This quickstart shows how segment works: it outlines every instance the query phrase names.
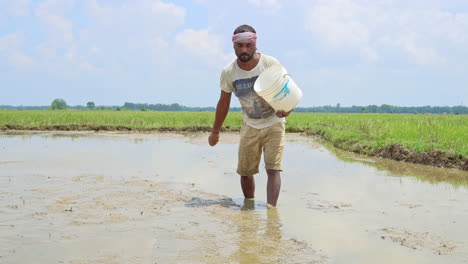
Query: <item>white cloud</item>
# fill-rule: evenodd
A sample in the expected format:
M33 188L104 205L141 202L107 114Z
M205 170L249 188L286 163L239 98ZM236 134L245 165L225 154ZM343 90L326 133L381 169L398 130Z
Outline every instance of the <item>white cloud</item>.
M6 58L9 65L15 67L28 67L34 65L35 62L33 58L29 56L22 51L22 40L20 35L14 34L10 34L0 38L0 55L2 55Z
M281 8L281 4L279 0L248 0L249 3L257 7L266 11L275 12L277 11Z
M390 40L390 44L394 45L394 46L398 47L415 61L419 64L424 65L441 65L446 62L446 58L439 55L435 48L420 46L418 46L418 41L414 39L414 36L407 35L402 37L399 39L394 39Z
M103 69L123 69L129 64L133 65L137 62L141 64L163 65L169 61L169 42L177 28L185 22L186 8L159 0L144 0L138 1L126 0L116 3L109 4L103 1L87 0L84 4L89 26L80 30L79 37L79 45L82 51L95 59L88 61Z
M178 25L183 24L185 19L186 13L186 9L175 5L171 3L167 3L160 1L154 1L152 8L153 13L161 17L162 16L172 22Z
M86 12L91 23L93 21L93 27L103 28L117 32L121 30L134 30L138 33L149 33L158 32L163 33L172 32L177 26L182 25L185 21L186 9L171 3L167 3L160 0L141 0L139 1L125 0L118 4L108 4L102 3L97 0L85 0Z
M376 18L375 13L377 12L370 6L362 6L356 3L352 0L333 0L325 1L321 0L309 10L309 17L306 23L306 30L314 34L330 47L335 48L350 47L357 50L361 55L365 56L369 59L374 60L378 58L378 53L375 51L370 42L373 28L367 22Z
M39 58L43 60L44 61L52 62L52 61L57 59L57 55L56 48L54 47L49 43L43 42L35 47L35 51L37 52Z
M16 16L24 16L22 17L29 15L31 6L31 0L3 0L5 1L0 1L0 14L4 13Z
M68 51L65 55L64 57L68 60L71 61L75 61L77 58L77 50L75 46L71 46L73 47L70 47Z
M222 48L222 44L221 37L217 35L212 33L207 29L197 31L192 29L187 29L177 35L175 39L176 45L189 54L201 60L206 64L217 68L222 67L228 64L234 57L230 53L224 53Z
M468 36L467 32L468 26L468 13L464 13L466 14L455 14L452 21L449 21L449 26L453 24L453 27L451 27L453 31L448 34L451 39L455 42L459 44L464 44L465 46L468 42Z
M83 62L78 64L78 68L82 71L87 72L96 72L100 70L101 69L99 69L87 62Z
M450 45L455 45L459 48L466 49L468 32L468 14L458 14L450 13L435 5L428 2L423 5L410 5L402 4L395 1L337 0L318 0L309 6L305 29L329 48L353 51L370 60L378 60L384 55L388 47L393 47L399 50L402 56L408 56L415 63L422 65L442 65L446 63Z
M76 69L88 71L92 69L117 68L119 64L132 64L136 61L147 62L153 60L157 56L160 60L168 45L167 40L172 32L185 21L186 9L177 5L159 0L143 0L137 1L127 0L116 2L111 2L95 0L87 0L79 3L72 0L45 0L37 5L35 14L40 21L45 35L45 41L36 45L36 49L42 57L44 64L54 67L72 66ZM80 29L74 24L70 16L78 7L85 11L80 15L85 18L86 23Z
M40 3L36 9L35 14L45 25L45 30L49 33L49 37L53 38L53 41L60 42L64 42L68 44L72 43L74 41L73 28L73 23L69 20L65 18L65 13L73 8L74 4L74 0L47 0Z
M15 51L7 56L11 65L17 67L27 67L31 66L35 64L35 62L33 58L19 51Z
M356 4L350 0L338 1L330 0L332 1L321 1L311 10L309 23L305 26L309 30L314 31L322 36L327 42L333 46L339 46L344 44L351 45L361 45L369 42L370 30L364 22L357 19L368 13L366 9Z
M68 50L64 57L68 62L79 70L81 71L90 72L94 72L102 70L89 63L88 60L88 56L86 56L85 52L79 52L78 47L73 45ZM98 52L96 51L91 48L89 51L90 57L92 52Z
M72 70L84 71L89 71L94 68L89 62L87 57L82 54L82 49L79 45L77 38L74 31L74 25L71 20L66 16L73 12L76 6L74 0L47 0L38 4L35 14L40 21L45 34L45 41L36 46L36 49L39 53L43 67L51 69L63 69L68 67ZM86 67L82 67L82 65L90 65Z
M11 34L0 37L0 52L9 50L10 49L13 47L18 47L21 43L21 42L17 34Z

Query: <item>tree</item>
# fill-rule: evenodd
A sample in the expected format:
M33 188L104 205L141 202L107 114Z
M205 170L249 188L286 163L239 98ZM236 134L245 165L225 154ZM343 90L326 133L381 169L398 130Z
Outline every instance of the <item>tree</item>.
M95 107L95 103L91 101L89 102L87 102L87 108L90 109L94 109Z
M139 107L141 111L146 111L147 109L147 104L140 104Z
M58 110L56 109L60 110L68 108L67 107L67 105L64 99L56 98L58 99L53 100L53 102L51 104L51 109L54 110Z

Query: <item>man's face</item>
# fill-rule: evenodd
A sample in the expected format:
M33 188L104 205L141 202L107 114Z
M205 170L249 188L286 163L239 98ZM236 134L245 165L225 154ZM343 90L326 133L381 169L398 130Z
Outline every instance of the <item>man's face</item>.
M234 45L235 53L239 60L243 62L247 62L251 60L253 57L256 51L256 45L252 43L235 43Z

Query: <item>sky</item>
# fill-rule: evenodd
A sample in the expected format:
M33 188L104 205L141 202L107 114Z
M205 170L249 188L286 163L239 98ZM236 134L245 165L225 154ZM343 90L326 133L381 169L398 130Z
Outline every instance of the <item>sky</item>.
M303 93L300 107L342 104L341 106L384 104L403 106L437 105L442 106L468 105L468 0L238 0L234 1L202 0L0 0L0 105L49 105L56 98L62 98L70 105L84 105L91 100L97 105L122 105L126 102L156 104L168 104L177 103L188 106L215 106L220 95L219 80L221 70L235 59L231 38L235 27L247 23L256 29L258 52L275 57L288 71ZM239 106L238 99L234 97L230 106Z

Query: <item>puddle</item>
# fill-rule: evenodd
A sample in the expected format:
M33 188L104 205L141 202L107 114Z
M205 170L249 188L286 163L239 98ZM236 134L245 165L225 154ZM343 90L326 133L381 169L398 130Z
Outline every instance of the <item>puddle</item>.
M468 263L468 173L351 155L345 152L331 151L305 137L289 133L284 156L284 170L280 197L277 209L266 209L266 175L263 171L256 176L256 199L243 199L236 168L238 134L223 134L219 146L208 147L206 134L138 134L75 132L35 132L0 136L0 263L326 263Z

